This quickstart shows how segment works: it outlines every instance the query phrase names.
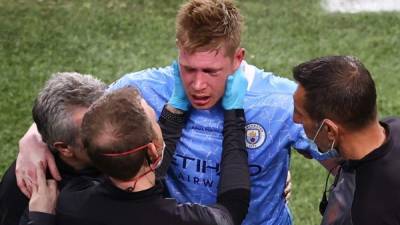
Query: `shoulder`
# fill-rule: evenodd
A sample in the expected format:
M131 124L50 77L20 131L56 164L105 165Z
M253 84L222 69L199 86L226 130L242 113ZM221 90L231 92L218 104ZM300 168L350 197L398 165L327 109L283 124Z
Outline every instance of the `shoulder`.
M138 72L130 73L125 75L121 78L110 85L108 91L110 91L130 86L138 89L141 95L156 111L158 116L161 111L163 106L168 99L172 92L174 85L173 68L172 66L168 66L163 68L154 68L143 70Z
M386 130L389 131L389 136L394 142L396 146L399 146L400 144L400 140L398 137L400 134L400 118L398 117L388 117L381 120L381 122L385 127Z
M248 80L249 84L248 91L251 94L273 94L292 95L297 88L297 84L293 81L287 78L281 77L271 72L267 72L262 69L260 69L253 65L247 64L245 61L243 64L245 75Z
M248 80L248 89L246 94L245 103L246 118L264 118L265 120L276 121L286 121L290 126L292 125L293 101L293 94L297 87L296 83L286 78L280 77L270 72L266 72L252 65L250 65L244 62L245 74Z
M186 203L178 204L175 199L163 199L163 205L168 207L163 207L170 212L171 216L175 217L177 221L186 221L192 224L212 224L229 225L233 224L231 216L226 208L220 205L208 206L200 204L194 203Z
M387 117L381 120L383 122L387 124L392 128L400 129L400 119L399 117L395 117L394 116L390 117Z
M109 90L119 89L128 86L134 86L139 87L144 84L159 85L164 85L168 83L173 81L173 70L172 66L168 66L161 68L151 68L123 75L121 78L109 85Z
M95 178L89 177L82 176L74 178L68 182L66 186L61 190L64 192L68 192L84 190L94 186L101 182L101 179L99 178Z
M85 203L85 199L90 197L90 193L92 193L93 189L101 182L100 179L97 179L85 177L77 177L68 182L68 183L61 191L59 197L57 206L57 210L63 212L73 211L79 208L79 205Z

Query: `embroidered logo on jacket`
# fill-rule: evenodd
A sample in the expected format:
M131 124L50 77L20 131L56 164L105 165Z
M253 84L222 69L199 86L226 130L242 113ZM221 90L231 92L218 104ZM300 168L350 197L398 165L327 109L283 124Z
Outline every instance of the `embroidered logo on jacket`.
M261 125L254 123L249 123L251 124L247 124L245 128L246 130L246 147L250 149L254 149L260 147L264 142L266 138L266 134L264 129Z

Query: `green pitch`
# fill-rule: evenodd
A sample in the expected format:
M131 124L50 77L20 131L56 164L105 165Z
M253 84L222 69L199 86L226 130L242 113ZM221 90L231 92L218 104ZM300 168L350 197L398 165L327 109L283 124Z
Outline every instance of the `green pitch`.
M30 111L34 97L45 81L53 73L59 71L73 71L92 74L109 83L126 73L146 68L168 65L176 56L174 32L174 21L175 13L181 1L175 0L142 0L60 1L0 0L0 170L0 177L17 155L18 140L23 134L32 122ZM342 54L350 54L359 57L372 73L377 83L380 116L400 114L400 13L329 14L322 11L318 0L306 1L276 0L241 0L237 2L246 20L246 27L243 44L247 51L247 61L267 70L290 78L293 66L306 60L323 55ZM319 224L320 218L317 208L326 173L316 162L304 159L297 154L293 154L292 166L293 186L292 198L290 204L296 224Z

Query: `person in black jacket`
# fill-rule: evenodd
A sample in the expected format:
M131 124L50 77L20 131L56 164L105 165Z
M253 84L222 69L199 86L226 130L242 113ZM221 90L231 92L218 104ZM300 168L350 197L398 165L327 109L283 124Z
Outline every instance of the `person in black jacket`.
M87 156L80 141L80 132L81 120L88 107L104 93L106 86L103 82L89 75L85 75L69 72L55 73L46 83L38 95L33 105L32 114L35 124L31 127L39 130L40 134L37 138L46 146L51 150L46 157L53 158L56 160L51 162L58 166L62 179L58 184L58 188L62 188L71 178L79 176L99 176L100 172L91 166ZM18 225L21 217L28 206L28 203L31 193L22 193L18 187L15 172L15 161L4 175L0 184L0 225Z
M246 215L249 202L249 196L250 188L245 139L243 103L244 92L248 83L239 69L227 82L228 87L223 100L223 105L225 110L223 152L221 167L221 180L219 187L217 203L211 206L206 206L198 204L179 204L173 199L162 198L162 182L156 178L155 170L158 166L157 175L161 179L165 174L172 159L176 142L180 137L187 112L180 109L187 100L178 78L173 96L163 110L157 126L155 113L139 95L135 88L127 88L109 93L94 103L84 117L82 125L83 142L94 165L109 177L103 181L81 178L71 182L61 191L56 211L57 224L190 224L240 224ZM163 149L163 136L166 144L165 153Z
M294 121L302 124L308 137L315 141L321 151L331 151L335 149L344 160L334 188L330 195L327 207L324 214L322 224L352 224L357 225L400 224L400 178L398 174L400 170L400 118L378 119L375 84L370 73L358 59L352 56L328 56L311 60L296 66L293 70L293 75L299 85L294 95L295 110L294 115Z

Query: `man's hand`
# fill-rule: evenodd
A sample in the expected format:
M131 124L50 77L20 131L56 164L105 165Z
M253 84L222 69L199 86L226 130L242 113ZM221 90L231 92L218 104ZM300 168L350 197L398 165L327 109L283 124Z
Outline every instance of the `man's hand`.
M32 194L31 198L29 202L29 212L40 212L52 214L55 214L55 209L58 196L59 192L57 188L57 184L55 180L46 180L45 173L44 165L43 165L36 168L37 184L32 184Z
M182 84L182 79L181 81L179 66L177 62L173 62L174 83L174 87L172 95L169 100L168 104L177 109L183 110L184 111L188 111L190 104Z
M292 189L291 176L290 171L288 171L285 187L284 192L284 197L286 202L288 202L291 196L291 190L292 192L291 187Z
M243 109L244 102L244 98L247 90L248 82L244 75L244 74L241 68L239 67L234 73L233 75L229 75L228 79L226 84L225 93L222 100L222 105L225 110L239 109Z
M47 166L53 178L57 180L61 180L61 177L55 163L54 158L50 151L48 149L45 143L42 142L41 137L37 129L35 124L33 124L24 136L19 142L19 152L16 163L16 177L18 186L23 193L30 199L32 191L32 185L37 185L36 178L36 168L43 168L39 165L43 162L44 164L44 172Z

